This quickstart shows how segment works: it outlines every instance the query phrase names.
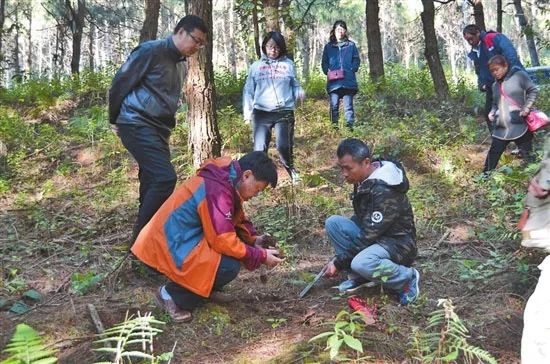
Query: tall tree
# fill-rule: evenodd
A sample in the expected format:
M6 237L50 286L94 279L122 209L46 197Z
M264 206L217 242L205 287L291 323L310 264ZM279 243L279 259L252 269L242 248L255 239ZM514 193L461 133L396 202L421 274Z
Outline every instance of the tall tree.
M497 26L496 31L498 32L502 32L502 17L503 13L502 4L502 0L498 0L496 1L497 7Z
M160 7L160 0L145 0L145 18L140 33L139 43L141 43L149 40L153 40L157 38L158 27L158 23Z
M368 45L369 74L371 79L375 81L384 76L384 70L383 55L379 22L379 9L378 0L366 0L366 29Z
M439 99L445 99L449 97L449 88L445 77L438 50L438 44L434 26L435 12L434 0L422 0L423 10L421 14L421 18L423 26L423 30L425 41L425 50L424 54L427 61L434 84L434 87Z
M280 31L279 18L279 0L262 0L264 17L265 19L265 28L266 32L273 31Z
M522 32L525 37L531 61L532 66L540 66L539 59L534 37L533 30L526 17L520 0L514 0L514 5L516 12L516 16L518 19L519 25L521 28Z
M5 0L0 0L0 63L3 59L3 48L2 50L3 40L4 25L5 19Z
M68 10L68 21L72 34L72 48L71 69L71 73L75 74L79 73L80 60L81 56L81 47L84 24L86 12L86 7L85 0L77 0L76 8L72 5L71 0L66 0L66 6Z
M212 0L188 0L186 13L196 15L202 18L208 26L209 32L209 40L206 46L193 57L188 58L188 70L186 82L184 87L188 105L187 120L190 127L189 140L189 145L193 153L193 161L196 168L206 159L221 156L221 140L217 124L214 101L215 97L213 65L212 60L213 49L212 34Z
M260 58L261 56L259 28L258 9L258 0L253 0L252 18L253 22L254 44L257 57Z
M484 18L484 11L483 7L482 0L468 0L469 4L473 7L474 13L475 24L481 29L484 30L486 29Z

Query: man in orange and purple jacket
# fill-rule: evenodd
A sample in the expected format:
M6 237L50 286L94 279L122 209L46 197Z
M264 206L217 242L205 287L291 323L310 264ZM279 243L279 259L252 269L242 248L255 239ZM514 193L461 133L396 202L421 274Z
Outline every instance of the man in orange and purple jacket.
M269 266L275 266L281 262L279 251L275 249L276 241L268 235L258 235L251 223L245 216L242 203L255 196L269 185L275 187L277 183L277 172L275 164L265 153L259 151L250 153L237 160L226 157L205 161L197 173L185 182L170 196L140 233L131 250L141 261L168 277L171 282L159 288L156 297L158 303L177 322L188 321L192 318L191 311L209 298L213 299L216 293L238 275L241 263L249 270L254 270L262 264Z

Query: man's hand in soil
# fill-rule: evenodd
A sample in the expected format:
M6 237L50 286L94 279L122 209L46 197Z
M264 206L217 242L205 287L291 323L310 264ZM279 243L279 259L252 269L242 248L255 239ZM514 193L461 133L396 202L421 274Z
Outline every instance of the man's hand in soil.
M338 272L338 270L334 264L334 262L332 261L328 263L327 268L323 276L329 278L335 276Z
M255 242L255 246L265 248L277 248L278 243L276 239L269 234L264 234L257 237Z
M278 265L279 264L284 261L284 259L279 257L280 252L276 249L266 249L267 256L265 261L265 265L269 267L273 267Z

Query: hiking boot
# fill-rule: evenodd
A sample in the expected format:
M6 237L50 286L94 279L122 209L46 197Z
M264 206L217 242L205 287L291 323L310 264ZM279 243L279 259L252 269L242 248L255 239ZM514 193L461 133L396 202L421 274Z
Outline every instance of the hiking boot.
M337 287L340 293L352 293L356 291L362 287L372 287L376 286L376 283L374 282L369 281L362 278L351 278L353 279L348 279L339 284Z
M191 312L179 308L172 299L163 299L161 291L164 286L160 286L155 295L155 299L158 306L166 312L171 318L175 322L187 322L191 320L192 316Z
M413 268L413 275L411 279L405 286L402 291L399 295L400 303L404 305L407 305L415 301L419 296L420 292L419 288L419 284L420 276L417 270Z
M220 304L224 304L233 302L235 300L234 296L230 295L230 294L219 291L212 291L210 296L209 298L212 302Z

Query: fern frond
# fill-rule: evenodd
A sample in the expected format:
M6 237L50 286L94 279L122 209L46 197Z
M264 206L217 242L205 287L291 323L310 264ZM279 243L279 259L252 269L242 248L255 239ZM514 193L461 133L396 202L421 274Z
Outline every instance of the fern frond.
M3 351L12 355L2 362L2 364L8 363L19 364L32 364L30 363L51 364L56 363L57 359L54 355L57 350L49 349L43 344L43 340L40 336L38 332L31 327L25 324L18 324L10 342Z
M498 364L495 358L487 351L477 347L471 345L466 343L461 349L466 357L470 359L474 358L478 360L482 363L491 364Z

